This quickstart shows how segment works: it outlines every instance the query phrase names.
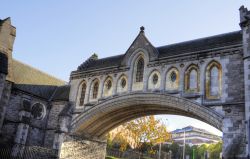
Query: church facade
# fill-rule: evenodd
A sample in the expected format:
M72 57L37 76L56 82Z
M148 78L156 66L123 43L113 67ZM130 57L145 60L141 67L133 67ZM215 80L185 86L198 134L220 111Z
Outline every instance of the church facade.
M187 116L201 120L217 128L223 132L223 158L246 158L250 151L248 144L250 140L249 132L250 106L250 13L243 5L240 9L240 30L232 32L170 45L156 47L146 38L144 26L140 28L140 32L124 54L101 59L95 54L80 65L76 70L71 72L69 84L65 82L22 63L12 58L12 52L16 29L12 26L9 18L0 21L0 110L0 148L9 148L11 156L22 155L27 147L36 147L54 150L60 158L104 159L106 149L105 136L109 131L125 122L145 115L164 114L171 114Z

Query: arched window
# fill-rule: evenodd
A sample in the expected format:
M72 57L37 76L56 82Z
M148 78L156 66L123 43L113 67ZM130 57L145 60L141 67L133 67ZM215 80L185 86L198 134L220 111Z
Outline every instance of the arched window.
M148 89L151 90L159 89L161 84L161 75L159 71L157 70L155 70L151 72L148 80Z
M199 92L199 69L197 65L195 65L191 64L193 65L189 66L185 73L185 91L190 92Z
M158 82L158 76L159 75L155 74L154 73L152 81L155 86Z
M178 72L177 68L174 67L172 68L167 72L166 79L166 90L178 90L179 88L179 70Z
M210 95L213 96L218 96L219 94L219 71L217 67L215 66L213 66L210 72Z
M93 88L93 99L96 99L98 95L99 83L97 82L95 82Z
M107 91L108 90L110 90L112 86L112 84L111 80L108 80L106 84Z
M122 78L120 84L122 88L125 88L126 86L126 79L124 78Z
M118 78L117 85L117 93L125 93L127 91L128 87L127 79L126 75L122 75Z
M86 92L86 83L83 83L81 88L81 92L80 101L79 105L82 106L84 105L84 101Z
M221 95L221 84L222 72L221 65L217 62L213 61L207 66L206 73L206 97L209 99L219 99Z
M142 82L143 81L144 67L144 62L143 58L140 58L137 63L136 72L136 82Z
M112 84L113 85L112 81L113 81L111 77L109 77L105 80L104 85L103 96L106 97L113 95L112 94L113 89L112 86L113 88Z

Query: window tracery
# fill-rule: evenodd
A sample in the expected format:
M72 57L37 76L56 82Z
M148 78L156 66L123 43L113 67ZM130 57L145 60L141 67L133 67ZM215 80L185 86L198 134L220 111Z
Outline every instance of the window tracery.
M86 92L86 84L84 81L81 87L81 90L80 101L79 105L82 106L84 105L85 96Z
M136 82L143 82L144 68L144 59L142 58L140 58L137 63L136 72Z

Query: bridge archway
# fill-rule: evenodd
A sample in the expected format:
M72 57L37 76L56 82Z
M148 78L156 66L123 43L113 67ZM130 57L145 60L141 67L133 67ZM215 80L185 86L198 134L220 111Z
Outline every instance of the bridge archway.
M72 133L78 136L92 137L103 138L105 135L107 133L114 128L124 123L133 119L148 115L168 114L179 115L190 117L200 120L211 125L220 130L222 130L222 124L223 116L212 109L201 105L197 103L190 100L163 93L148 93L136 92L134 93L124 94L120 96L116 96L105 100L94 106L90 109L84 112L72 121L71 128L72 126L71 133Z

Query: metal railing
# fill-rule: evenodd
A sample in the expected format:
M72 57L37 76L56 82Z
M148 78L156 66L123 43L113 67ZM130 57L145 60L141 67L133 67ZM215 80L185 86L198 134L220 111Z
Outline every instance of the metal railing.
M138 158L142 159L146 158L155 159L159 159L159 153L158 155L158 153L154 154L141 154L135 151L131 150L129 150L122 152L117 149L107 149L106 154L106 156L111 156L119 158L128 159L140 159ZM161 156L160 158L163 159L171 159L171 153L162 152L160 156Z
M19 151L15 153L13 150L13 148L0 148L0 158L3 159L56 159L58 158L57 151L55 150L42 147L34 146L25 146L20 149L19 150Z

